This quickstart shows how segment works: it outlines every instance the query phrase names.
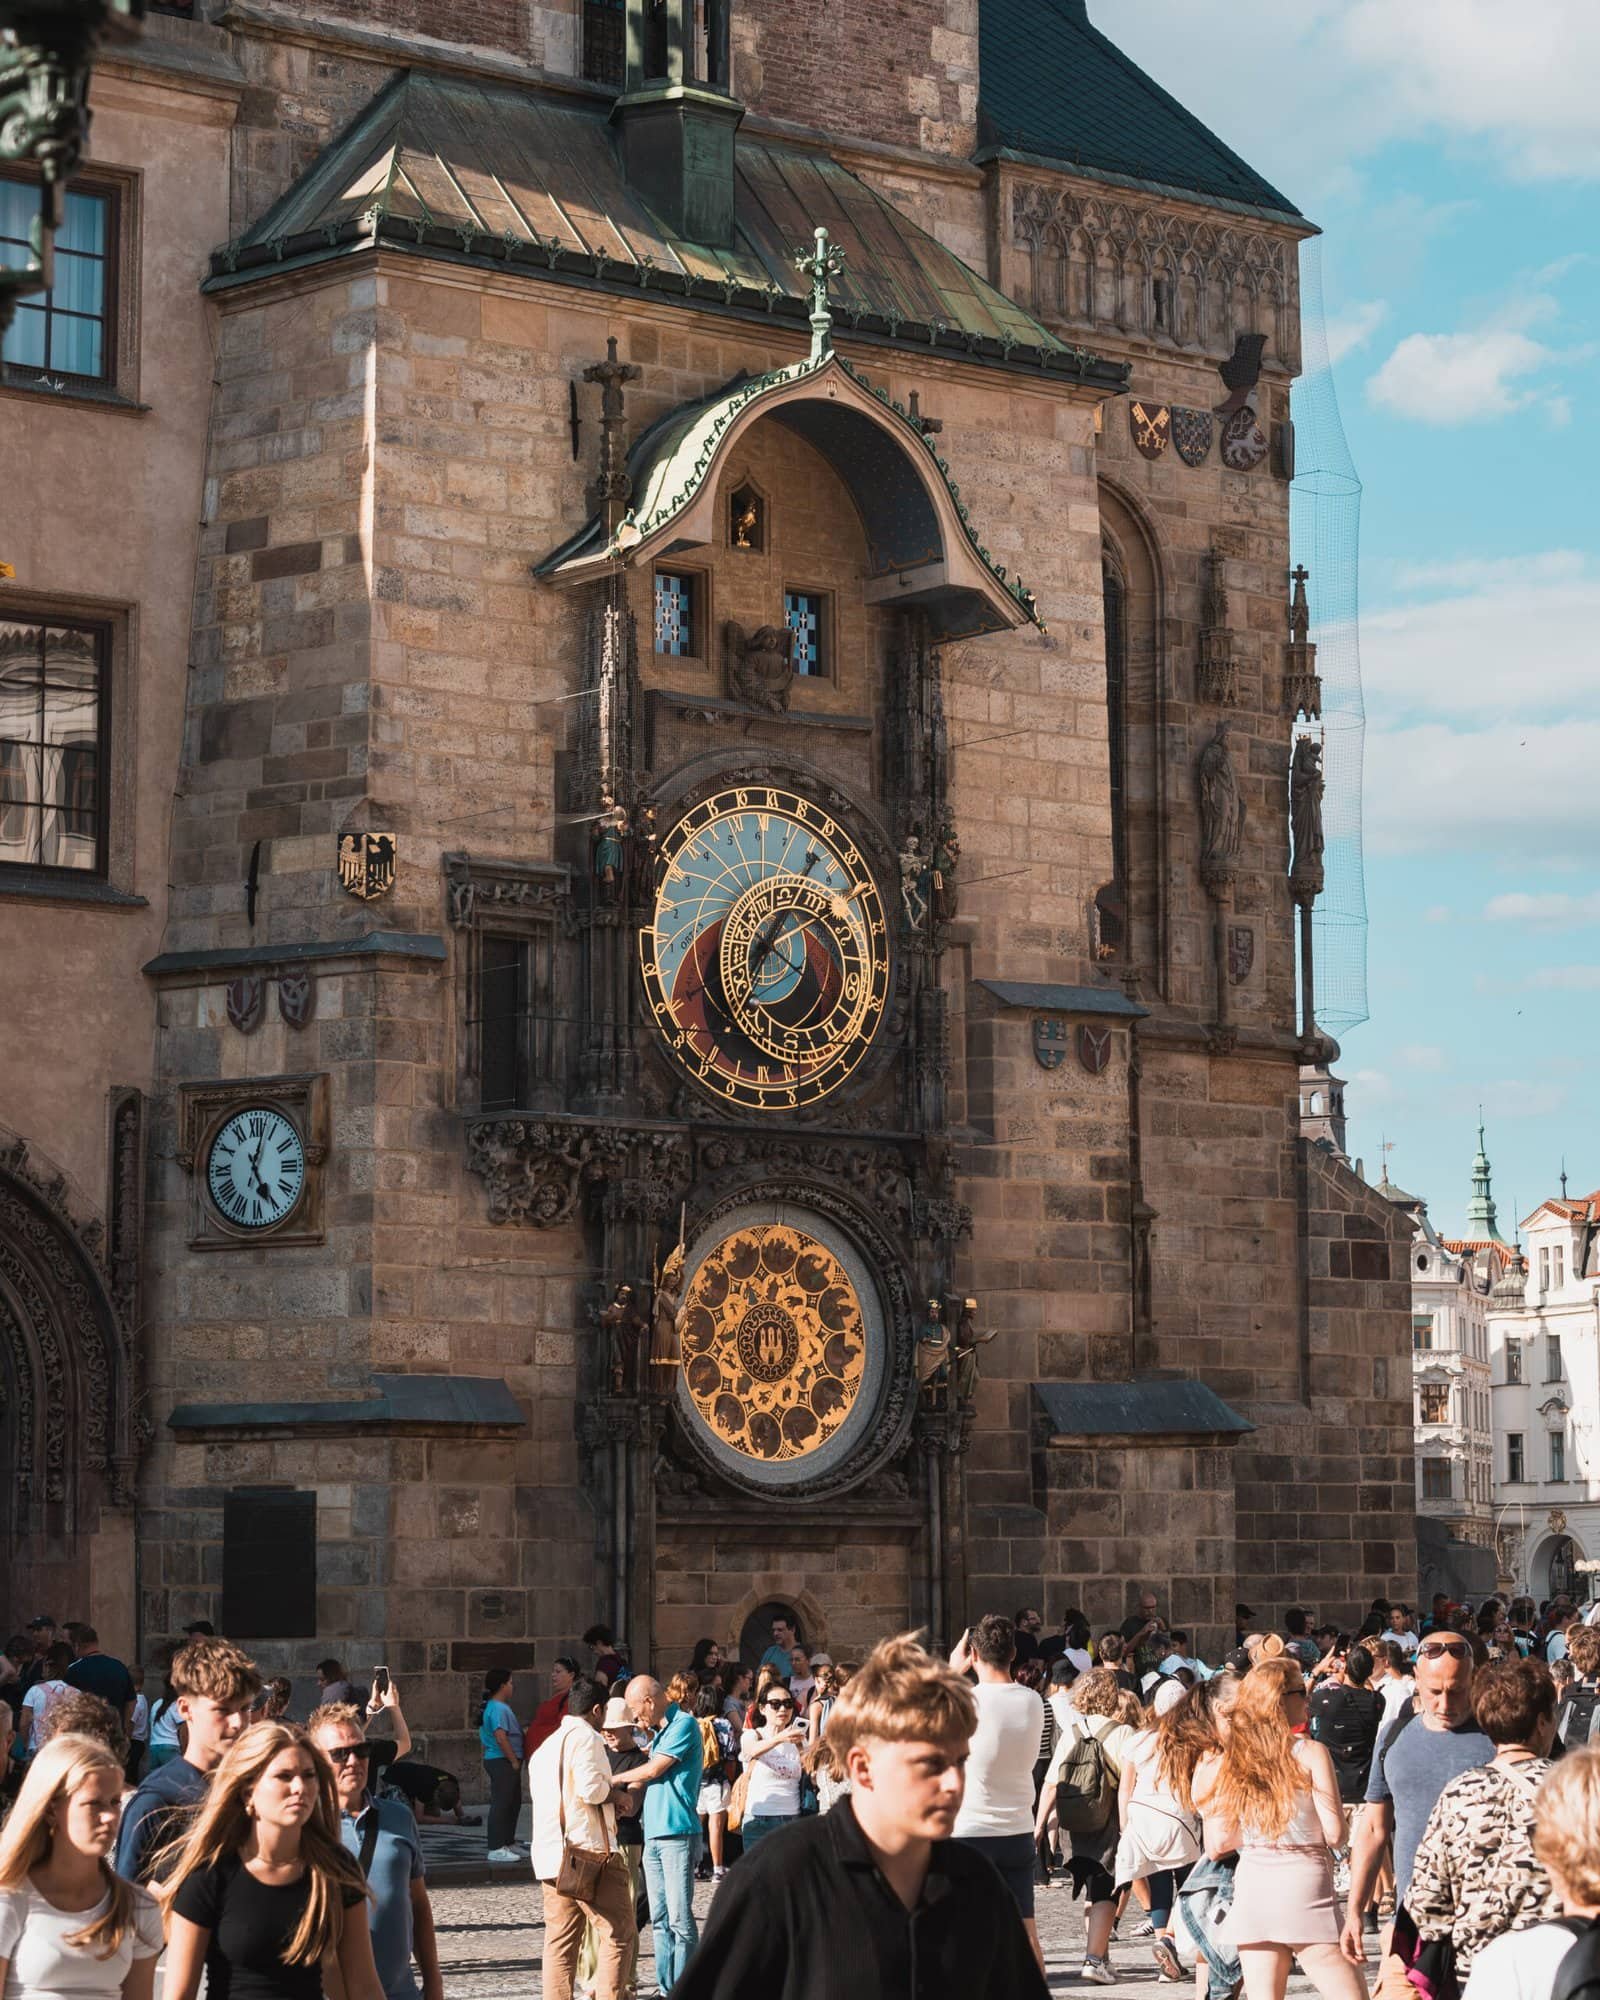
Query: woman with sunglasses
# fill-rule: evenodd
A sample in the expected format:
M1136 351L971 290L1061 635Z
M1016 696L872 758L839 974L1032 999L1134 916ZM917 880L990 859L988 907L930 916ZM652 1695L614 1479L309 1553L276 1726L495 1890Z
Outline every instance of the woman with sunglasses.
M1227 1941L1238 1952L1247 2000L1283 2000L1294 1958L1324 2000L1367 2000L1366 1979L1339 1953L1340 1915L1334 1894L1332 1852L1345 1838L1336 1772L1329 1751L1304 1733L1308 1689L1299 1661L1287 1655L1259 1662L1242 1683L1229 1713L1227 1738L1218 1751L1202 1759L1193 1776L1192 1799L1202 1815L1207 1855L1239 1854Z
M746 1853L774 1830L799 1818L801 1809L802 1754L806 1730L797 1720L794 1698L782 1681L774 1681L762 1695L758 1724L742 1732L741 1759L749 1781L745 1815L740 1829Z

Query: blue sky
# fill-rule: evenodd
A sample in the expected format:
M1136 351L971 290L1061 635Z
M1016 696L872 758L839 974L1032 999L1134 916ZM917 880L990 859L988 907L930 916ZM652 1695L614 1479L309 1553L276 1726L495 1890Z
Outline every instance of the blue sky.
M1574 1194L1600 1186L1600 1073L1587 1044L1600 996L1600 578L1600 333L1600 4L1591 0L1296 0L1090 0L1091 19L1319 223L1328 336L1346 434L1362 482L1361 651L1367 714L1364 807L1370 1021L1344 1037L1351 1145L1376 1180L1385 1138L1392 1177L1421 1196L1446 1234L1462 1227L1481 1101L1503 1233L1557 1187L1564 1154Z

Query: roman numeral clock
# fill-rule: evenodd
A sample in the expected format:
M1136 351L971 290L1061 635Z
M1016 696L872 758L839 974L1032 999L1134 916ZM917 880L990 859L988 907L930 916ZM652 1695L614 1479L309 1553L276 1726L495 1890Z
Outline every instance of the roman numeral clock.
M181 1093L179 1161L191 1178L190 1247L197 1249L243 1248L253 1245L319 1242L323 1240L322 1186L326 1153L326 1076L308 1075L184 1085Z
M641 969L649 1005L670 1056L707 1094L738 1110L781 1116L819 1103L856 1075L879 1033L891 987L888 929L877 880L858 844L837 817L792 788L754 785L723 788L689 807L663 839L654 908L640 932Z

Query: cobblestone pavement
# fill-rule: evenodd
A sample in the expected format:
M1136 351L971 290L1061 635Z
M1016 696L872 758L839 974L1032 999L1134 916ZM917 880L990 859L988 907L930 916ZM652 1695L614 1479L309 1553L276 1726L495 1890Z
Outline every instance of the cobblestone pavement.
M529 2000L540 1993L539 1962L544 1940L538 1891L528 1876L513 1883L436 1886L432 1893L447 2000ZM1039 1920L1052 1992L1065 1993L1099 1991L1081 1984L1075 1975L1082 1961L1081 1906L1074 1906L1066 1889L1052 1888L1039 1892ZM1192 1984L1172 1985L1157 1981L1146 1947L1119 1940L1111 1949L1118 1990L1132 2000L1156 2000L1156 1996L1191 1995ZM641 1994L653 1990L651 1949L647 1938L642 1947L639 1984ZM694 1905L702 1923L710 1906L711 1885L698 1886ZM1290 1981L1290 1996L1311 1995L1311 1984L1297 1976Z

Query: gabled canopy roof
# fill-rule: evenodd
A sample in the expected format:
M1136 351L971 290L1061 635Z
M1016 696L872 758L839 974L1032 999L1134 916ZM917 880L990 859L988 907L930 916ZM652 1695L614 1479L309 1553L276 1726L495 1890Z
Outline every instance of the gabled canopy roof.
M1041 621L1031 593L983 548L942 457L905 411L822 342L809 358L675 411L644 435L629 458L634 503L612 536L599 516L536 568L552 584L576 584L673 550L710 544L718 534L717 475L738 436L768 415L787 426L826 457L853 494L869 546L868 600L924 609L936 638L969 636Z
M1301 220L1296 207L1090 23L1085 0L985 0L978 10L980 45L980 138L990 150L1031 155L1100 178L1219 201L1285 220ZM1224 9L1217 13L1217 33L1225 37L1237 31Z
M719 309L804 321L810 290L792 260L823 225L848 261L832 292L835 321L850 331L1090 382L1108 393L1126 388L1127 369L1067 345L864 182L821 153L740 134L736 139L735 248L700 246L672 233L626 181L604 102L411 70L394 79L264 217L212 258L211 288L237 284L290 263L319 261L379 242L424 254L483 262L598 288L691 299Z

